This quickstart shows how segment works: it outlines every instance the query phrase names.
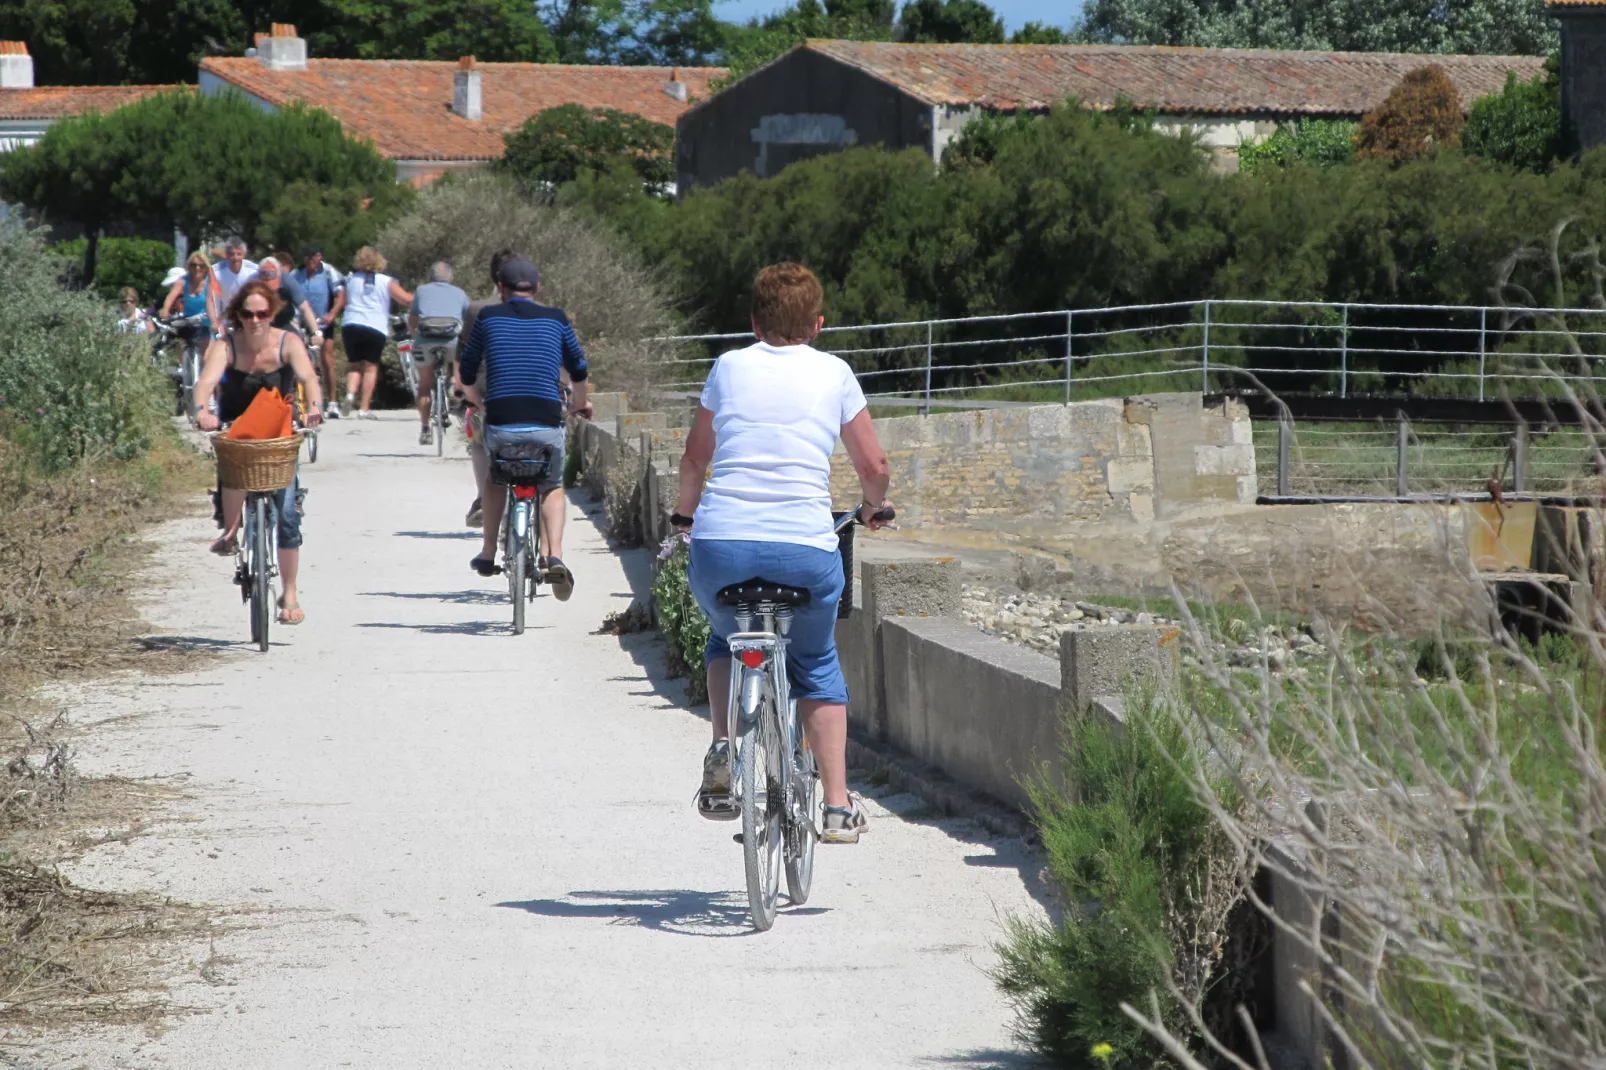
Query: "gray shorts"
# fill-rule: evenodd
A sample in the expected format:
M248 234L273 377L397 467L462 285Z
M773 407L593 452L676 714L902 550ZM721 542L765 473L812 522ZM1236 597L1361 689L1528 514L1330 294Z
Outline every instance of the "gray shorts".
M480 439L489 456L494 459L502 449L512 445L536 445L545 449L548 456L548 465L546 474L538 484L538 490L542 493L561 487L563 478L567 432L565 428L539 428L524 430L512 430L492 425L484 425Z

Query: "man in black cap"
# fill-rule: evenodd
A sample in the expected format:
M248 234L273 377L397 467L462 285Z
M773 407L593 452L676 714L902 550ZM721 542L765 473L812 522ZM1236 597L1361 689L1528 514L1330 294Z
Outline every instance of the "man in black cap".
M334 351L334 332L330 326L337 321L346 299L343 276L335 267L324 263L321 247L310 245L302 249L303 266L294 270L290 276L299 286L316 318L321 337L314 350L322 373L326 380L324 397L328 399L326 418L339 418L339 413Z
M512 444L544 447L549 460L546 478L538 488L542 529L547 539L545 577L557 599L565 602L573 592L574 577L562 560L565 501L562 489L565 443L565 414L561 376L567 370L574 392L571 413L589 413L587 364L571 323L563 310L536 304L540 278L534 263L516 256L503 261L497 272L502 303L487 306L478 314L458 359L459 386L469 401L483 412L483 448L491 458ZM495 558L504 502L494 487L482 483L483 535L482 552L471 561L471 567L483 577L497 573Z

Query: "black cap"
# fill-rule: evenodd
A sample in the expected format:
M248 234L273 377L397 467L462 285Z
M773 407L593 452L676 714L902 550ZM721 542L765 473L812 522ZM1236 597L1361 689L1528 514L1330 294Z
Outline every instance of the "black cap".
M303 246L301 250L301 255L303 259L316 255L321 255L323 250L316 244Z
M539 273L535 264L525 258L513 257L503 262L498 269L497 281L512 290L535 290L539 283Z

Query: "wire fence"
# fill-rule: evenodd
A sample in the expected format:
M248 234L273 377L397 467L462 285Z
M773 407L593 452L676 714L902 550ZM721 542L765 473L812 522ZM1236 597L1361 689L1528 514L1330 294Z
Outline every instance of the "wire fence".
M1228 391L1260 385L1283 394L1477 398L1562 396L1568 389L1594 391L1606 378L1606 309L1549 310L1511 307L1345 304L1211 299L1200 301L825 328L815 345L847 360L870 398L930 408L956 402L1045 402L1174 390ZM648 343L666 392L696 391L719 354L752 343L750 333L668 336Z
M1598 463L1606 444L1589 431L1576 428L1529 429L1522 427L1450 427L1402 423L1391 426L1344 424L1300 424L1257 420L1252 428L1260 493L1299 497L1381 496L1394 497L1487 492L1492 482L1504 493L1593 497L1603 492Z

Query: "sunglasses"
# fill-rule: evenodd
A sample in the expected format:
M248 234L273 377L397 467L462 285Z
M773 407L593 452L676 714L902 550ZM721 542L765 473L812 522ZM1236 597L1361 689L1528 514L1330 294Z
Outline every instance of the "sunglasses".
M272 313L268 310L255 310L242 308L239 312L240 319L245 320L256 320L265 321L271 319Z

